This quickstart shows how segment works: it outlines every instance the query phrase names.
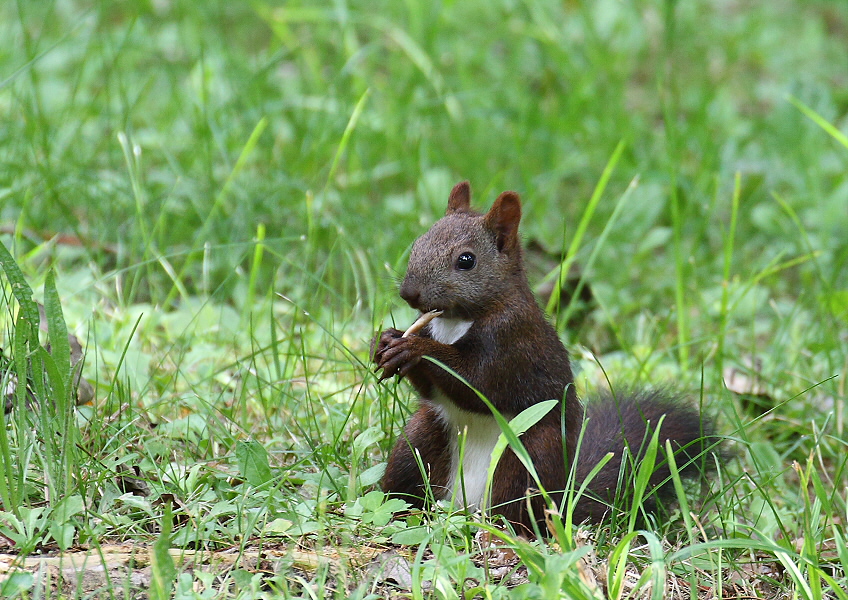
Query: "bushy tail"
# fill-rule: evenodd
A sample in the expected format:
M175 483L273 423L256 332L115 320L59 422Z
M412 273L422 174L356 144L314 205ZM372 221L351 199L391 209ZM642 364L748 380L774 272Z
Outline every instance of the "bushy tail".
M659 447L643 505L648 512L654 512L658 502L673 500L674 491L665 450L666 440L670 440L681 478L696 479L715 467L715 461L711 454L717 451L718 443L712 422L680 397L656 389L615 394L608 392L586 402L585 413L586 418L582 441L577 449L576 488L580 486L596 465L610 452L614 453L612 458L591 481L585 494L578 500L573 517L575 523L588 518L596 522L612 510L616 502L633 490L634 475L638 470L658 423L662 425L658 437Z

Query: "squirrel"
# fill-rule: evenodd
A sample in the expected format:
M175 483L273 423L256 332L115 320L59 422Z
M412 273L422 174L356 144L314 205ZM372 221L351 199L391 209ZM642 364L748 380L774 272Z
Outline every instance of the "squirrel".
M623 458L627 450L636 458L660 422L660 445L670 439L682 477L694 478L702 466L696 459L712 444L713 425L696 410L663 391L649 390L597 397L583 405L577 394L567 351L535 299L526 276L518 230L522 205L518 193L505 190L485 215L472 210L470 184L465 180L451 190L445 215L414 243L399 294L414 310L442 312L415 336L391 327L374 339L372 356L381 381L394 376L407 379L420 396L420 405L393 446L381 484L383 491L423 509L429 500L460 498L467 508L481 508L493 448L502 429L474 390L478 390L507 419L535 404L553 398L561 401L520 437L543 486L559 505L569 481L577 490L594 467L611 451L613 456L589 483L572 514L573 522L600 521L611 506L623 471L633 473L632 460ZM535 524L544 528L545 500L538 494L525 499L537 484L509 447L496 467L491 485L490 512L503 517L532 536ZM648 490L657 492L643 504L649 512L657 508L654 496L668 500L675 495L664 455L660 450ZM466 384L426 356L450 368L470 384Z

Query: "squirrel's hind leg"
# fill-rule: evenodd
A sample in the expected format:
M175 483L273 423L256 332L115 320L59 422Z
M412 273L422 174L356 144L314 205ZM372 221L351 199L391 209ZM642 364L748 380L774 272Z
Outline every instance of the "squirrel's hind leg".
M540 533L546 536L545 511L548 509L544 497L540 494L534 479L511 449L507 449L502 457L494 474L491 504L493 514L501 515L513 524L517 532L532 537L536 534L532 523L535 521ZM564 487L566 483L566 466L558 412L551 415L532 427L521 438L529 454L540 481L557 507L561 503ZM528 493L530 501L528 510Z
M446 431L436 411L426 403L422 403L417 412L412 416L392 449L381 485L384 492L401 498L420 508L424 506L428 496L428 486L432 491L432 499L439 500L445 495L451 470L450 445Z

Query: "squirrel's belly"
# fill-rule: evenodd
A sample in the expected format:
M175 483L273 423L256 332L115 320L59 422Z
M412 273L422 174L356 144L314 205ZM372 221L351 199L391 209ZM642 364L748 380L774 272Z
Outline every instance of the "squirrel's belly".
M450 444L451 464L443 499L472 510L482 506L488 472L494 448L501 431L493 416L459 410L448 398L431 398L433 407L446 427ZM461 466L459 459L462 454Z

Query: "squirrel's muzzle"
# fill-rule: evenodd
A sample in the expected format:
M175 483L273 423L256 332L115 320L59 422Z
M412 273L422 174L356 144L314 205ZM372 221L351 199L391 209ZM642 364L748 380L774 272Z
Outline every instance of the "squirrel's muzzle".
M406 277L401 285L399 293L402 299L406 301L412 308L420 309L420 300L421 296L420 287L413 282L409 277Z

